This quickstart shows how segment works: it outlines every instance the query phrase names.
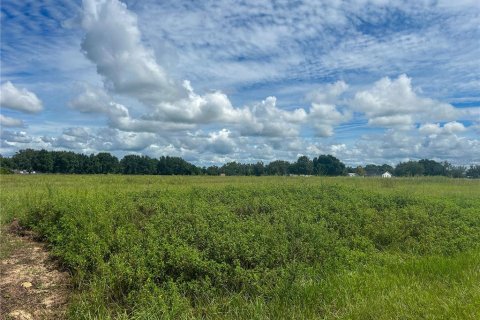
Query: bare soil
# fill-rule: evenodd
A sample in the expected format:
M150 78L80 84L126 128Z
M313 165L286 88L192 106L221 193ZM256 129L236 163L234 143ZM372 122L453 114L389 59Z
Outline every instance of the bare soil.
M20 320L39 319L64 319L70 291L70 278L68 273L60 270L57 265L49 256L44 244L35 241L33 235L13 229L11 225L8 230L1 230L0 241L1 250L0 255L0 319L16 319Z

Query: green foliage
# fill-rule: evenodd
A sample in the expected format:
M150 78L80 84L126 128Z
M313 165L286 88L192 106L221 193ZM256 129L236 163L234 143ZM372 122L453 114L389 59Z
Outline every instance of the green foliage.
M392 173L394 172L394 168L391 166L387 164L379 165L369 164L365 166L365 174L369 176L379 176L388 171L388 172Z
M241 177L79 176L7 176L2 179L2 221L7 222L17 214L22 224L39 233L50 246L53 254L74 277L75 291L70 310L71 319L188 319L192 318L221 319L381 319L442 317L472 319L478 316L480 292L474 284L480 281L478 262L480 235L480 188L478 180L422 179L373 179L278 177ZM440 309L424 307L433 303L442 305Z
M314 171L316 174L330 176L336 176L345 174L346 170L345 166L340 160L335 157L331 155L321 155L317 158L314 158L313 163Z
M252 163L239 163L235 161L229 162L220 167L214 166L200 168L179 157L163 156L157 159L142 155L126 155L120 161L114 156L106 152L88 155L71 152L26 149L18 151L12 158L5 158L0 155L0 168L7 168L2 173L15 169L31 172L46 173L81 174L105 174L118 173L132 175L218 175L223 174L229 176L297 175L339 176L354 172L361 176L379 176L387 171L398 176L445 176L457 178L467 177L472 178L480 178L480 166L474 164L468 169L463 166L454 166L447 162L440 163L433 160L423 159L419 161L400 162L395 168L387 164L379 165L369 164L364 167L359 166L355 169L350 167L346 168L344 163L332 155L322 155L311 160L306 156L301 156L293 163L282 160L275 160L266 165L262 162Z
M480 178L480 165L472 165L467 171L466 173L468 177L473 178Z
M402 162L398 164L395 168L395 175L398 176L420 176L424 175L425 171L425 170L424 166L420 163L415 161L409 161L407 162Z

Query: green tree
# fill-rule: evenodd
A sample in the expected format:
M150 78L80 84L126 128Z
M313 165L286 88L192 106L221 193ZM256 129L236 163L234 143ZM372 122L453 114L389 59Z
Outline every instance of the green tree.
M431 176L442 176L446 175L446 169L443 164L440 163L433 160L425 159L421 159L418 163L423 166L424 170L424 175Z
M400 176L420 176L424 174L424 169L423 165L416 161L410 161L406 162L400 162L395 168L395 175Z
M346 168L344 164L340 160L335 157L331 155L321 155L317 158L314 158L313 163L315 173L321 175L332 176L336 176L345 174Z
M16 153L12 158L12 160L16 169L29 171L29 172L33 171L33 165L35 160L36 154L35 150L31 149L24 149L26 150L21 150Z
M268 175L287 175L289 172L289 168L291 164L287 161L281 160L277 160L270 162L266 167L266 171Z
M46 150L41 150L36 152L36 156L33 160L33 165L32 163L33 170L40 172L47 173L52 173L53 171L53 167L54 163L52 153Z
M100 173L104 174L111 173L115 173L118 171L119 167L119 163L118 158L117 158L109 153L105 152L101 152L103 153L98 153L95 157L95 162L98 163L98 167L97 165L98 171L95 173Z
M480 165L471 165L469 169L466 171L466 175L471 178L480 178Z
M361 166L357 166L355 170L355 173L359 176L365 176L366 174L366 173L365 169Z
M306 156L300 156L295 164L295 173L298 174L309 175L313 174L313 168L314 168L312 160L311 160Z

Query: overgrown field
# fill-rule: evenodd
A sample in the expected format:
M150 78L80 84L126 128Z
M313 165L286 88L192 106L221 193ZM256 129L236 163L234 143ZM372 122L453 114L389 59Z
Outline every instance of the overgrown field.
M23 225L36 231L50 245L52 253L73 276L76 287L69 314L72 319L418 319L480 319L480 181L445 179L403 179L264 177L72 176L51 175L47 176L1 176L1 223L5 224L17 216Z

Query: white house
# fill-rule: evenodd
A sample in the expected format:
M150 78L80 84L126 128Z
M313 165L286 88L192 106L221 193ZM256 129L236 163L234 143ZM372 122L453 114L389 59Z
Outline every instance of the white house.
M392 176L392 174L387 171L382 174L382 178L391 178Z
M351 177L355 177L358 175L355 173L348 173L348 176Z

